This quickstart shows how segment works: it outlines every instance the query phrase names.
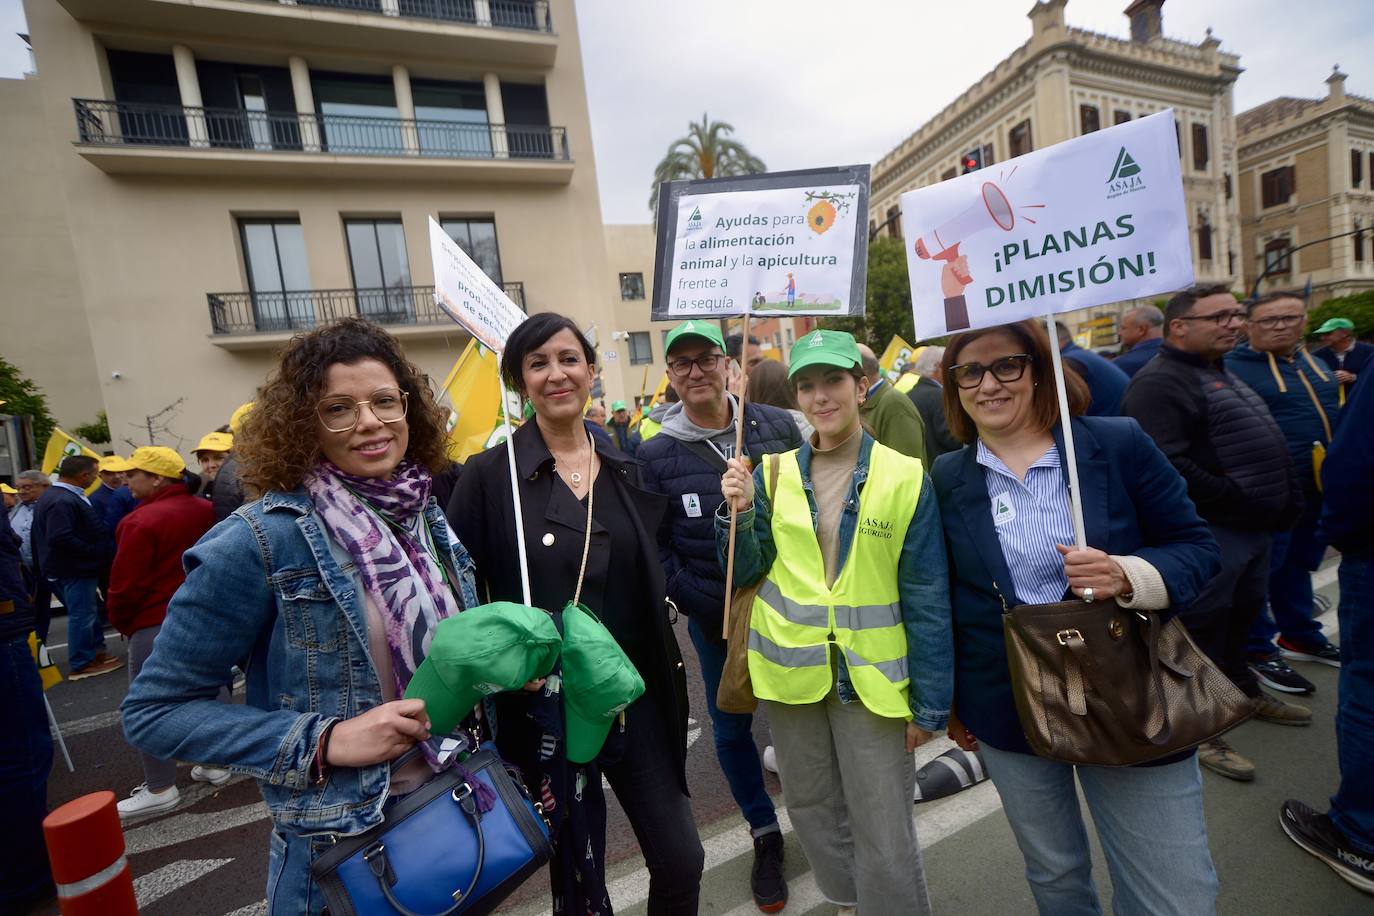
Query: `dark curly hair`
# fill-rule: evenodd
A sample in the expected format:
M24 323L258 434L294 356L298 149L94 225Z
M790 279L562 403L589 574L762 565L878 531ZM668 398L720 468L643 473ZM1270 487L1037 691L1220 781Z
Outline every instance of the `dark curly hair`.
M402 391L408 395L409 442L406 457L437 475L448 468L444 414L436 405L427 377L407 359L399 342L392 335L364 319L349 316L292 339L247 416L233 448L244 484L260 493L272 490L290 490L300 485L321 457L319 423L315 407L325 391L328 370L335 364L352 364L372 358L384 364L395 376Z

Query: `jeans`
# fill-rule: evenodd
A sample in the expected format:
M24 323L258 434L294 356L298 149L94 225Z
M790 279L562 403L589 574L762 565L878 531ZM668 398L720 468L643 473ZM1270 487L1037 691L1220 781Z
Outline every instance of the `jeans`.
M1113 768L1069 765L1031 755L999 750L981 742L982 755L1026 862L1026 874L1040 913L1056 916L1098 916L1102 911L1091 872L1090 848L1075 789L1075 769L1106 858L1114 887L1113 911L1124 916L1208 916L1215 913L1218 883L1208 847L1201 793L1201 781L1196 757L1162 766Z
M73 672L85 667L95 660L97 654L106 648L102 625L99 619L97 607L97 578L64 578L55 580L55 588L68 612L69 669Z
M1374 769L1374 547L1362 551L1343 554L1339 569L1340 602L1338 610L1341 660L1336 726L1339 764L1342 780L1331 802L1329 816L1338 829L1367 855L1374 856L1374 785L1370 782Z
M1263 609L1270 558L1271 535L1265 532L1238 529L1213 524L1209 526L1221 550L1221 568L1179 617L1197 644L1209 657L1248 697L1260 696L1258 681L1248 666L1248 643L1258 617Z
M778 824L772 800L767 793L759 755L752 731L753 715L723 712L717 709L716 696L726 658L726 646L723 640L715 639L703 631L694 618L689 618L687 630L699 659L705 688L707 707L712 724L716 755L735 801L752 830L757 831Z
M823 897L840 906L857 905L859 913L903 916L932 912L913 817L915 769L913 756L905 751L906 720L876 716L860 702L842 703L835 688L820 702L793 705L766 700L784 794L793 824Z
M1320 500L1313 500L1296 526L1289 531L1275 534L1268 581L1268 606L1257 618L1250 634L1248 652L1255 657L1270 657L1277 651L1273 641L1276 635L1281 635L1288 641L1304 647L1321 647L1328 641L1314 617L1314 599L1310 574L1319 567L1327 546L1319 534Z
M53 744L45 712L41 682L25 636L16 636L0 641L0 730L0 810L4 811L4 829L0 831L0 912L26 912L23 903L52 889L52 881L41 824L47 813L47 781L52 762Z
M692 814L689 798L679 782L676 752L649 697L644 696L626 711L627 734L638 736L627 744L619 762L603 766L603 771L629 821L644 857L650 880L647 907L648 916L696 916L705 855Z

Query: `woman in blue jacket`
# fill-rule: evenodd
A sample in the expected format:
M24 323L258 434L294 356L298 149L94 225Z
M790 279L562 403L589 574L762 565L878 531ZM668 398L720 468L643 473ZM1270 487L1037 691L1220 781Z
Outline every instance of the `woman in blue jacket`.
M256 779L273 818L266 896L270 914L318 914L325 903L310 874L310 862L341 835L355 835L381 822L386 800L420 786L439 765L431 748L393 772L390 762L430 736L423 700L398 699L425 655L438 621L477 604L471 561L430 494L432 474L447 467L444 424L426 380L389 334L362 319L346 319L292 340L250 414L236 452L244 481L265 495L215 526L185 557L187 579L173 597L153 650L121 707L129 743L157 757L213 764ZM235 663L246 673L246 704L232 705L215 700Z
M1013 699L1002 623L1003 605L1060 602L1068 593L1169 615L1188 603L1217 569L1219 550L1186 494L1186 484L1133 419L1076 417L1072 423L1089 549L1075 550L1066 476L1061 459L1063 444L1048 338L1036 323L1030 321L955 335L943 357L945 407L951 431L969 445L939 458L932 471L951 564L955 646L955 692L949 734L965 751L980 748L1026 862L1027 877L1041 914L1099 914L1101 910L1091 873L1090 850L1074 782L1081 785L1112 875L1116 910L1122 913L1206 914L1214 912L1217 883L1206 839L1198 765L1191 751L1147 766L1120 768L1074 766L1036 757L1023 737ZM1066 373L1071 414L1087 406L1088 392L1075 373Z

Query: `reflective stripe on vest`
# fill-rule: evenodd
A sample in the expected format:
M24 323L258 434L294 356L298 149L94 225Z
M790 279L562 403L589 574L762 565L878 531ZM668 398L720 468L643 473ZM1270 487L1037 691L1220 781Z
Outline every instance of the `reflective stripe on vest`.
M919 375L914 373L904 373L894 384L894 389L902 393L908 393L915 387L919 380Z
M772 534L778 555L755 599L750 621L749 664L754 691L757 697L796 705L821 701L833 686L829 645L843 651L852 685L867 709L883 717L909 719L907 643L901 615L897 570L907 530L914 516L924 473L921 463L875 442L871 451L868 477L860 496L857 524L847 559L833 587L825 587L824 566L795 451L781 455L776 493L772 493Z

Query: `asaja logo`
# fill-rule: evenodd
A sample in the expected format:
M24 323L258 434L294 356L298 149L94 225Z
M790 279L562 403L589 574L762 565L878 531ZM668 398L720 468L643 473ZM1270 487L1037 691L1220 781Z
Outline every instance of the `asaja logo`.
M1119 152L1107 182L1108 186L1107 200L1113 199L1145 188L1145 184L1141 175L1141 168L1123 145Z
M701 230L702 226L702 216L699 207L695 207L689 217L686 227L687 231Z
M808 342L808 347L813 348L822 346L824 343L824 339L820 331L818 329Z

